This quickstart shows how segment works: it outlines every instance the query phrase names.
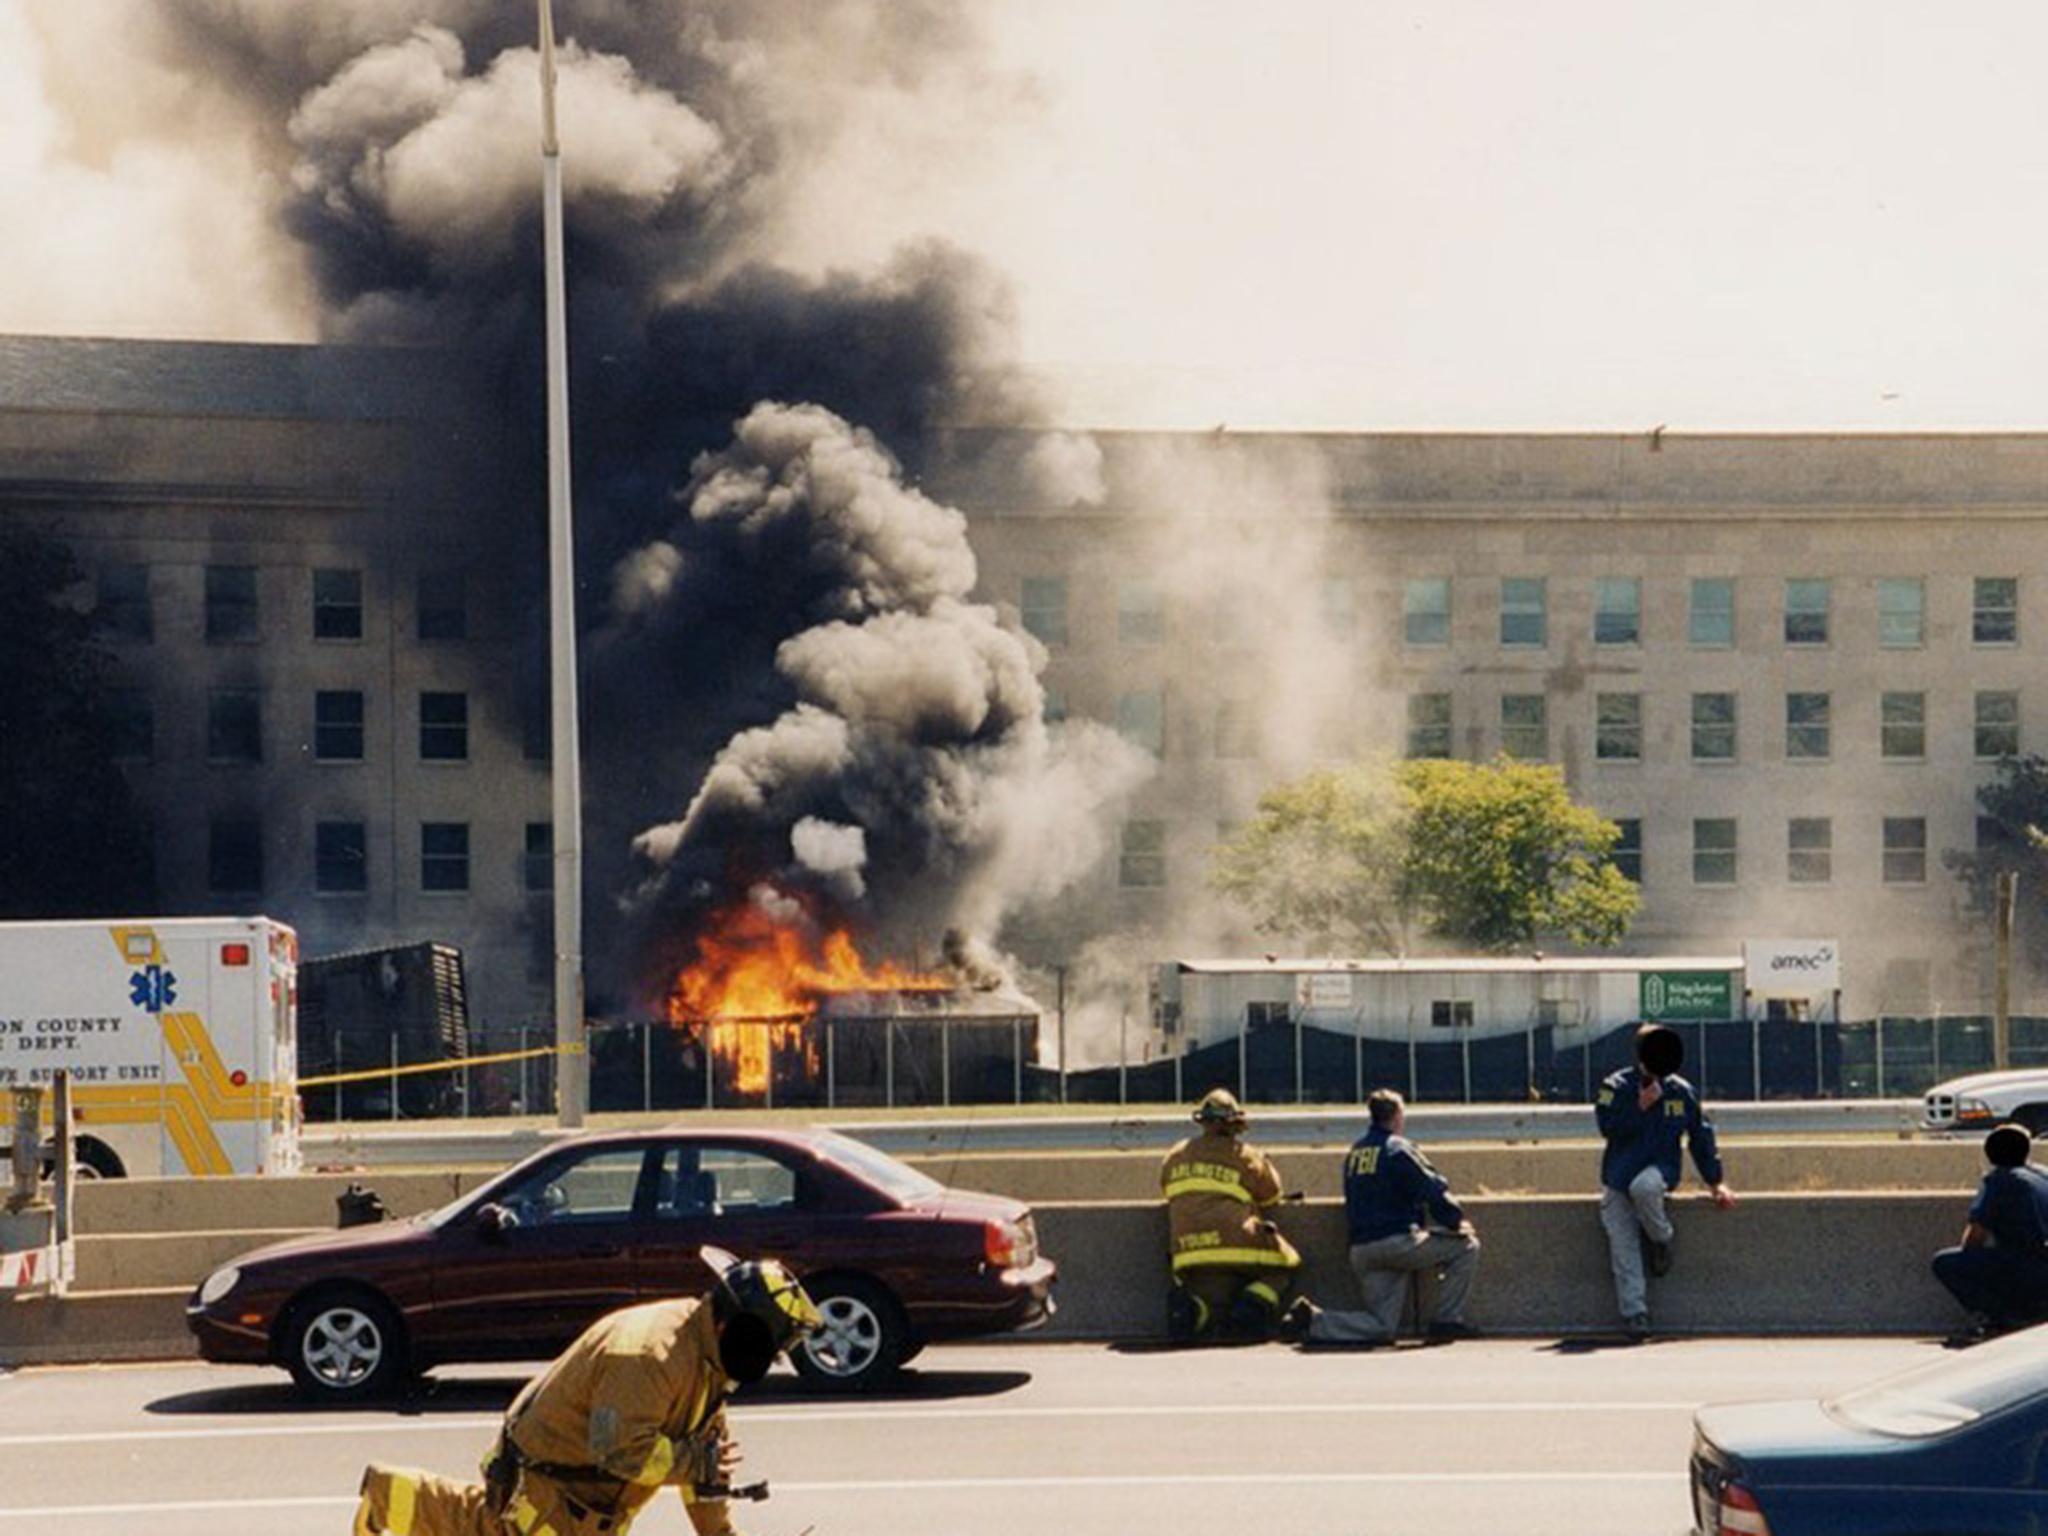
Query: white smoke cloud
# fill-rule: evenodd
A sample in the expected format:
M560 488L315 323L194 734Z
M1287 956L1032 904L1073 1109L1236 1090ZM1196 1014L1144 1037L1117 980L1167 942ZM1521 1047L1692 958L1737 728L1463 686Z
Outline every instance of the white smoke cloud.
M631 553L619 562L613 573L612 604L614 614L630 620L663 604L683 574L683 556L675 546L665 540L657 540Z
M1044 506L1062 509L1101 504L1106 493L1102 450L1096 439L1087 433L1051 432L1039 437L1025 455L1023 469L1028 485Z
M866 892L862 872L867 860L866 835L862 827L844 825L815 817L806 817L797 822L791 833L792 851L798 864L822 878L842 900L857 901Z
M424 25L404 40L369 49L305 98L290 120L289 133L304 157L294 176L301 191L322 198L334 212L359 199L444 264L457 267L498 261L537 201L534 167L539 117L539 55L530 47L505 50L479 76L466 75L463 43L446 29ZM675 198L710 196L730 169L719 131L684 103L638 80L629 60L566 45L557 56L561 131L578 149L564 161L564 198L610 206L621 219L639 219Z

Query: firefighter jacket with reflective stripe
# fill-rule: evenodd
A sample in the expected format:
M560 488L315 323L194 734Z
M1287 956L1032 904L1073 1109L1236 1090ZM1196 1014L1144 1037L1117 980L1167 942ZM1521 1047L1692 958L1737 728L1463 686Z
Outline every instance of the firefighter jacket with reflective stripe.
M1425 1215L1444 1228L1456 1230L1466 1219L1463 1210L1448 1192L1448 1182L1411 1142L1376 1125L1355 1143L1345 1159L1343 1183L1349 1242L1354 1246L1408 1233L1420 1225Z
M570 1499L605 1515L630 1517L667 1484L678 1486L699 1536L726 1536L732 1529L724 1502L694 1502L692 1484L718 1481L719 1451L727 1433L721 1404L730 1385L718 1363L716 1330L711 1303L692 1298L657 1302L617 1311L599 1320L521 1393L507 1413L505 1435L522 1464L555 1485Z
M2019 1255L2039 1256L2048 1248L2048 1171L2030 1163L2016 1168L1995 1167L1985 1176L1969 1212L1969 1220L1991 1232L1999 1249Z
M1645 1168L1659 1168L1668 1188L1677 1188L1682 1176L1681 1141L1687 1143L1700 1174L1711 1186L1724 1178L1714 1128L1702 1109L1696 1091L1686 1079L1675 1074L1661 1078L1662 1097L1646 1111L1639 1107L1638 1092L1647 1080L1635 1066L1610 1074L1602 1083L1595 1100L1597 1126L1606 1142L1601 1168L1602 1183L1607 1187L1623 1193Z
M1277 1171L1264 1155L1221 1130L1208 1129L1178 1144L1166 1155L1161 1168L1161 1187L1168 1206L1171 1264L1176 1273L1195 1267L1292 1268L1300 1263L1299 1255L1260 1212L1280 1199L1282 1189Z

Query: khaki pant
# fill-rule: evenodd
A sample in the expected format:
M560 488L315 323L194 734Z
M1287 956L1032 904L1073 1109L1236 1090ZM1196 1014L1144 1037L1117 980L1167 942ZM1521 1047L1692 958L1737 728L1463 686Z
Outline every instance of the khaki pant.
M1608 1240L1610 1261L1619 1312L1625 1319L1647 1314L1647 1288L1641 1247L1643 1236L1668 1245L1675 1234L1666 1209L1667 1186L1660 1170L1653 1166L1644 1169L1631 1182L1626 1193L1602 1186L1600 1216Z
M1441 1276L1431 1322L1460 1323L1476 1269L1481 1244L1475 1235L1435 1229L1417 1230L1350 1247L1349 1260L1365 1300L1363 1311L1319 1311L1311 1322L1308 1338L1313 1342L1370 1343L1390 1340L1398 1334L1409 1277L1416 1272L1435 1270Z
M621 1536L631 1519L575 1515L551 1480L530 1473L524 1476L502 1512L493 1512L482 1484L467 1484L421 1471L372 1465L365 1472L352 1536Z

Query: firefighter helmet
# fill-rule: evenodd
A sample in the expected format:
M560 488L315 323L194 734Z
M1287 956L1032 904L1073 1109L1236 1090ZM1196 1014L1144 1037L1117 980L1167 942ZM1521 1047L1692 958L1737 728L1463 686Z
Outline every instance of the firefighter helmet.
M1242 1130L1248 1124L1246 1113L1237 1098L1228 1089L1216 1088L1207 1093L1199 1103L1192 1116L1195 1121L1206 1126L1225 1126Z
M729 1252L707 1245L701 1252L719 1278L714 1303L722 1323L740 1315L756 1318L767 1327L777 1352L786 1351L800 1339L823 1328L823 1318L791 1270L773 1258L742 1262Z

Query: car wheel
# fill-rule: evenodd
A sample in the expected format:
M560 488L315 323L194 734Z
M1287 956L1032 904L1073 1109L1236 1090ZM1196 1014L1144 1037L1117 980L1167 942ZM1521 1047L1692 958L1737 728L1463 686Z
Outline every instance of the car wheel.
M895 1298L881 1285L858 1275L826 1279L807 1287L825 1323L821 1331L805 1340L791 1353L794 1366L808 1381L840 1390L861 1390L891 1377L903 1360L908 1329Z
M285 1362L303 1397L327 1403L349 1403L373 1400L394 1390L408 1375L402 1329L396 1313L384 1300L368 1292L334 1290L315 1295L295 1308L286 1336Z

